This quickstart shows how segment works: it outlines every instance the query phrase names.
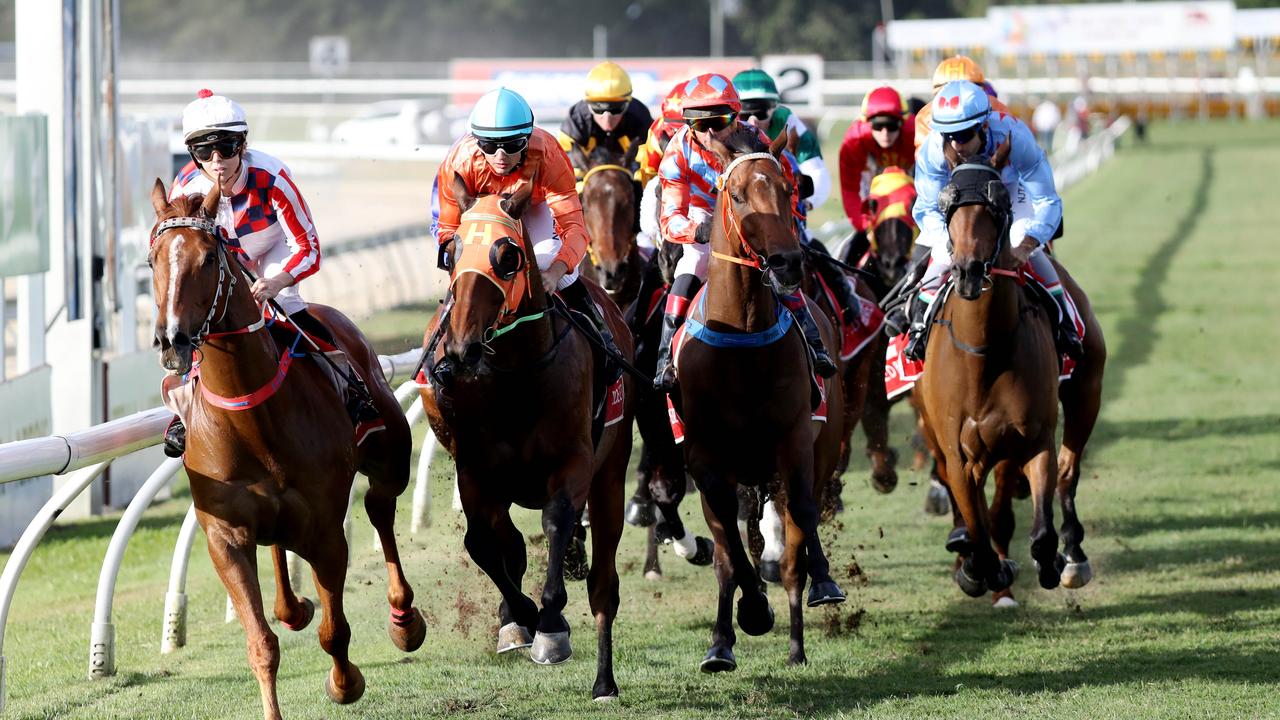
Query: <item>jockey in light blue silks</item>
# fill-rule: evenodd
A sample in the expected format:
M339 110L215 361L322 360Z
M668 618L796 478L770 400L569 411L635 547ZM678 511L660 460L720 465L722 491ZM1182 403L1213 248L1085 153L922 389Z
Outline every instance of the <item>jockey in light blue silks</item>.
M915 184L918 196L912 213L921 232L917 244L931 249L930 264L924 276L916 302L912 302L910 338L904 354L914 359L924 359L925 318L928 305L932 303L951 264L947 219L937 204L940 191L951 180L951 170L943 150L947 143L963 157L989 156L1007 140L1012 144L1008 163L1000 173L1012 201L1012 222L1007 235L1017 263L1030 262L1032 269L1058 303L1059 317L1056 333L1060 351L1078 359L1083 349L1072 318L1074 314L1055 268L1043 248L1059 229L1062 219L1062 202L1056 191L1050 163L1026 126L1010 114L992 111L988 95L980 85L960 80L946 83L933 100L933 129L916 155Z

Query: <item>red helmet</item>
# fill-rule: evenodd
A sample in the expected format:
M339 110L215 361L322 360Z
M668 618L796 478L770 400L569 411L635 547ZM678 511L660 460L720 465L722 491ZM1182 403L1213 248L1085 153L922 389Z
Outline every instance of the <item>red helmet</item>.
M886 115L901 119L904 115L904 107L902 99L898 92L889 86L881 86L873 90L864 96L862 103L862 120L868 120L877 116Z
M707 73L694 77L681 87L684 98L681 108L682 114L690 110L700 110L713 107L728 106L734 114L741 110L741 100L731 81L724 75L717 73Z
M684 101L684 91L685 83L681 83L673 87L662 102L661 109L661 120L666 123L678 125L683 124L683 117L682 112Z

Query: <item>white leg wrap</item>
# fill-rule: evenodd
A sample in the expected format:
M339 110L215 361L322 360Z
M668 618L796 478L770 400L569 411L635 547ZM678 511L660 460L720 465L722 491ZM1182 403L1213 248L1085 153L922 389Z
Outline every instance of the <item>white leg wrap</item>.
M686 527L683 537L676 539L672 542L674 551L677 556L683 559L690 557L696 553L697 549L696 543L693 534L689 532Z
M760 529L764 539L764 546L761 556L761 561L776 561L780 560L783 550L784 531L783 524L773 502L768 502L763 509L763 516L760 522Z

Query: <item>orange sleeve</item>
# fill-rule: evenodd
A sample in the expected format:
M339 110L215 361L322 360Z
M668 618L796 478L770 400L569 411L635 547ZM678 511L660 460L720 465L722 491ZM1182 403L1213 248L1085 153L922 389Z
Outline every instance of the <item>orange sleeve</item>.
M562 242L562 247L556 259L564 262L570 271L577 267L589 245L589 237L586 231L580 200L576 190L576 180L569 158L556 140L548 135L542 141L542 165L539 171L539 183L543 188L548 206L553 216L556 230ZM542 137L536 130L535 137Z
M454 154L452 151L438 169L437 184L437 190L439 198L439 214L437 222L437 237L442 238L447 237L455 233L460 223L460 210L453 194L453 179L456 173L454 166Z

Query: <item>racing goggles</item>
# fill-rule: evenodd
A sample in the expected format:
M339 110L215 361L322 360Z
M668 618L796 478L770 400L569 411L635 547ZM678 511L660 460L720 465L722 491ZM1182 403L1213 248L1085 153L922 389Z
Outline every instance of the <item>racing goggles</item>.
M489 155L495 154L500 150L509 155L519 154L527 148L529 140L529 136L522 135L513 137L494 139L481 137L477 137L477 144L482 153Z
M619 115L623 113L628 107L629 101L606 101L602 102L589 102L588 106L591 112L598 115L606 114Z
M969 142L979 132L979 127L977 125L954 132L943 132L943 138L944 142L949 142L963 145Z
M896 118L888 117L875 117L870 120L870 126L873 131L888 131L892 132L899 131L902 126L902 122Z
M224 159L232 157L239 153L244 144L244 139L236 135L229 135L215 141L199 145L189 146L190 151L197 161L202 162L210 161L215 150Z
M720 115L686 120L693 131L705 132L718 132L729 126L735 120L735 114Z
M746 121L753 117L759 120L767 120L775 108L775 104L771 103L762 103L764 104L745 105L738 114L739 119Z

